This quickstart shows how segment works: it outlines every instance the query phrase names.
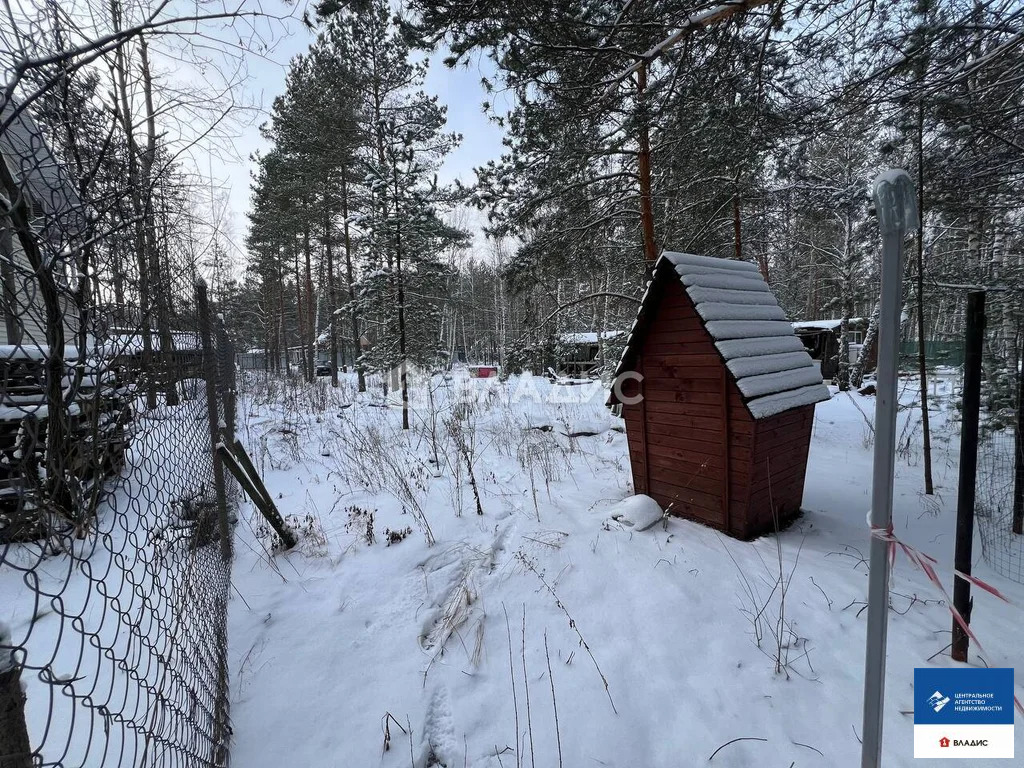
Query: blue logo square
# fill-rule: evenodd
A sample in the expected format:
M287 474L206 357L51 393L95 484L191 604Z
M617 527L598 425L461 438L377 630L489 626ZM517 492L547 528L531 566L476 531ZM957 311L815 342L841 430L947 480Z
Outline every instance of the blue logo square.
M990 724L1013 724L1014 713L1013 694L1013 668L914 668L914 724Z

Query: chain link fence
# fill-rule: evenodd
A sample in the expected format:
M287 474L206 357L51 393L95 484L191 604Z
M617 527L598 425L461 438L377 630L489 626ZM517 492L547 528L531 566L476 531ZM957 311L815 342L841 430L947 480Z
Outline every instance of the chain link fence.
M0 120L0 403L0 763L1 767L226 766L229 739L226 610L230 585L232 488L226 481L213 445L234 431L234 354L221 320L211 310L195 259L174 244L175 231L156 203L112 198L102 211L96 198L85 202L46 142L46 131L8 102ZM107 217L122 208L114 224Z

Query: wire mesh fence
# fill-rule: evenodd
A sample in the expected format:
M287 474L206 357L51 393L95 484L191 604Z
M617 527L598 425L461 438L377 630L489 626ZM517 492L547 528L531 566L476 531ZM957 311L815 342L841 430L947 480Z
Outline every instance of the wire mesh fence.
M985 341L987 354L982 391L982 428L978 451L978 469L976 479L976 517L985 561L999 574L1018 583L1024 583L1024 380L1021 375L1020 363L1024 350L1021 345L1024 328L1015 309L1017 305L1013 291L993 291L987 312Z
M1024 485L1024 453L1021 442L1012 427L987 435L980 444L977 483L976 517L981 537L983 556L986 562L1001 575L1019 583L1024 583Z
M7 103L0 119L0 376L0 767L38 766L218 766L226 764L229 738L226 621L231 555L229 528L232 488L226 484L213 447L234 424L234 354L221 320L211 311L195 260L172 246L174 230L151 199L136 210L131 200L111 198L107 209L98 210L99 198L83 199L46 142L46 131ZM129 227L102 218L122 204Z

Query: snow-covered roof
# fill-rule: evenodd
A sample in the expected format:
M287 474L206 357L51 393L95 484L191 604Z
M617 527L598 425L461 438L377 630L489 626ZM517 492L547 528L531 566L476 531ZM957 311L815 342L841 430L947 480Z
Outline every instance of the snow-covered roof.
M598 332L579 332L577 333L567 333L560 335L558 339L560 343L567 345L584 344L594 344L598 343ZM621 331L605 331L600 334L601 338L607 340L619 337L624 333Z
M674 273L695 307L754 418L763 419L784 411L830 399L829 390L823 383L819 369L813 362L756 266L747 262L665 251L655 265L654 279L646 291L616 374L625 372L635 352L632 348L640 340L639 325L645 316L654 285Z
M792 323L793 328L798 331L803 330L827 330L834 331L838 330L843 322L840 317L835 319L829 319L798 321ZM848 322L851 325L863 324L866 320L859 318L850 318Z
M100 351L104 356L133 355L141 354L144 349L144 342L143 335L136 330L116 329L111 329L110 333L100 344ZM202 349L200 334L196 331L185 331L171 330L170 335L174 351L193 351ZM150 332L151 349L157 352L161 350L161 336L155 329Z

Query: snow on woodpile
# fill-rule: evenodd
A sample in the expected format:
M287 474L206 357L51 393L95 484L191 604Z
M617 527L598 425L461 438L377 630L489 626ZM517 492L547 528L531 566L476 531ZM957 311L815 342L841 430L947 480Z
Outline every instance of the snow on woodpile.
M752 414L757 419L764 419L786 410L827 400L830 395L823 383L820 374L756 266L748 262L669 252L665 252L662 257L671 263L730 371Z

